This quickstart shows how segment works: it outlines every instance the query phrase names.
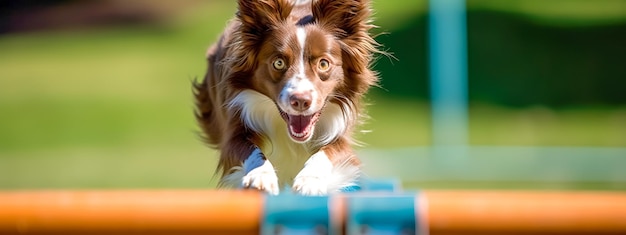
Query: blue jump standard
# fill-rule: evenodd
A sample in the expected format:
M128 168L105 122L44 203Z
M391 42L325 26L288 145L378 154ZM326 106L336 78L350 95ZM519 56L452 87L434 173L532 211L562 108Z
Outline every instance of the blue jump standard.
M346 188L343 193L329 196L310 197L291 194L283 194L276 196L266 196L263 220L261 224L261 234L371 234L415 234L422 225L418 225L416 198L418 193L401 193L398 180L362 180L358 186ZM345 227L340 222L339 215L333 214L333 207L341 206L336 199L342 200L345 207Z

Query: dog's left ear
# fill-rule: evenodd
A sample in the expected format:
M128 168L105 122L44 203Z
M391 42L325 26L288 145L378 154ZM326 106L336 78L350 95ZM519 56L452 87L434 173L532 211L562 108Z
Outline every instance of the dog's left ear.
M369 87L377 83L378 79L376 73L369 69L374 53L379 51L376 47L380 45L371 37L368 31L374 27L371 21L371 11L370 0L317 0L312 5L313 18L318 25L332 33L337 39L341 41L342 56L345 80L344 85L345 93L347 97L358 97L365 93Z
M312 8L313 17L318 24L334 32L335 36L341 39L348 38L363 33L367 33L372 27L370 18L371 12L370 0L318 0L313 3Z

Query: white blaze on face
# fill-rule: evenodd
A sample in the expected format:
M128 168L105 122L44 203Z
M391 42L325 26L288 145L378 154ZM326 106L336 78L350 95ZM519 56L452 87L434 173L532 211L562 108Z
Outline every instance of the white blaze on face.
M309 81L305 73L305 62L307 61L304 57L304 52L307 35L306 30L302 27L297 27L296 36L300 48L295 64L297 73L293 77L289 78L286 84L280 92L279 103L281 109L289 114L310 115L316 113L321 108L316 101L318 96L313 83ZM310 93L312 100L311 106L308 110L301 112L292 108L290 104L290 98L293 94L297 94L300 93Z
M305 4L310 3L310 0L296 0L294 4L295 5L301 5Z
M298 27L297 30L296 34L298 42L300 46L299 61L299 75L305 76L304 75L304 51L306 39L307 35L305 29L301 27Z
M292 140L299 143L303 143L309 141L313 135L316 124L319 118L321 109L324 104L317 101L319 95L315 86L306 75L306 67L308 60L305 56L307 33L303 27L298 27L296 33L296 39L299 46L294 63L293 69L296 73L288 79L281 91L278 98L278 105L281 110L281 115L286 122L289 134Z

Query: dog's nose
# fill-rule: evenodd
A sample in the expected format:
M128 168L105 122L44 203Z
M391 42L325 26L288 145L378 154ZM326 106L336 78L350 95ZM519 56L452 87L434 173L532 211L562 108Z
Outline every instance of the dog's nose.
M310 108L312 102L312 98L310 92L304 92L300 93L295 93L291 95L289 99L291 107L295 110L298 111L304 111Z

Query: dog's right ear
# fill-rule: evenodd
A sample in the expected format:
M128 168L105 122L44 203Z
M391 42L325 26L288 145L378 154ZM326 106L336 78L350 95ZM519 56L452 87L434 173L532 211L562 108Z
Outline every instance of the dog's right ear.
M264 36L271 31L273 27L275 27L287 18L291 12L293 5L287 0L239 0L238 3L239 7L239 11L237 12L237 16L241 23L241 34L245 42L254 44L259 43L263 40Z

